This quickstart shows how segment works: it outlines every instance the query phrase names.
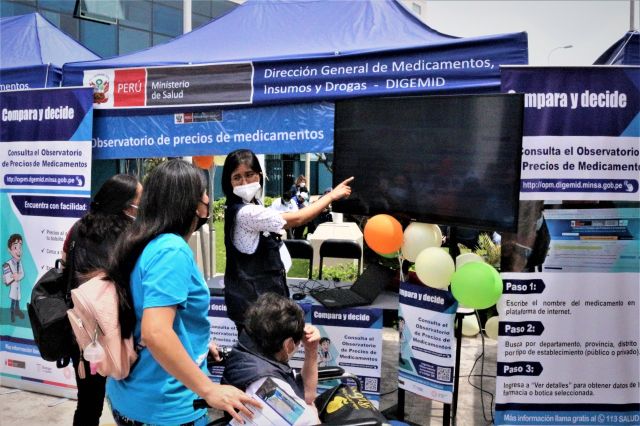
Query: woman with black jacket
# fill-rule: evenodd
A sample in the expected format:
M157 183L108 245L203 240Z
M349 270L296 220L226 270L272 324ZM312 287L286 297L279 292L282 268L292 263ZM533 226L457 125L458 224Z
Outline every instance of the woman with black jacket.
M89 212L74 224L64 243L62 257L68 266L72 265L75 272L75 286L87 281L95 271L106 269L116 241L122 232L126 230L135 218L143 187L133 175L119 174L113 176L102 185L91 203ZM89 362L80 359L79 350L72 358L77 384L77 404L73 422L73 426L98 426L104 403L106 378L98 374L90 375ZM74 261L69 258L71 253Z

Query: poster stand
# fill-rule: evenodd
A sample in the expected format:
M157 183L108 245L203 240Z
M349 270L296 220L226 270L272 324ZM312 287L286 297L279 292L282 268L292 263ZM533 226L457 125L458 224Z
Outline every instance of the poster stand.
M475 314L474 309L464 308L458 308L455 318L455 326L454 330L456 341L456 354L454 370L454 387L451 404L443 403L443 426L448 426L456 423L456 419L458 396L458 390L460 375L459 374L461 359L462 320L466 316ZM390 419L405 421L405 389L398 388L397 404L390 407L382 412L384 416Z

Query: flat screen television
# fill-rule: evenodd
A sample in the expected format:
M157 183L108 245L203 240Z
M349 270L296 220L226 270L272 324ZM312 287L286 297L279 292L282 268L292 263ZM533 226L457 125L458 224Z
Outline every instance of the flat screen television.
M390 214L400 219L412 219L423 222L508 232L517 230L522 142L523 94L482 94L443 96L368 98L336 101L335 106L335 120L333 178L334 186L350 176L354 176L352 196L334 203L334 211L357 215L370 216L381 213Z

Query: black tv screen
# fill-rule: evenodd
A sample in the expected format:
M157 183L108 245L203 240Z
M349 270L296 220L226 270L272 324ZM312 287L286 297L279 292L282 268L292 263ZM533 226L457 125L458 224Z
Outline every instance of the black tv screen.
M335 119L333 181L335 185L350 176L355 176L350 197L334 203L333 211L366 216L385 213L401 218L439 224L497 231L517 231L517 226L522 142L523 94L468 95L413 97L368 98L337 101L335 105Z

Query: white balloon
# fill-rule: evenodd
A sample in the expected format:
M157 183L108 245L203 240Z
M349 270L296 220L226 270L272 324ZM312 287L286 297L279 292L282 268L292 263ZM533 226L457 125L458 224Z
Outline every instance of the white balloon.
M456 269L458 269L462 266L467 263L476 262L484 262L484 258L481 256L477 254L470 252L466 253L464 253L457 256L456 259Z
M486 321L484 329L487 336L488 337L492 339L497 340L498 339L499 331L499 316L493 316Z
M480 330L480 325L479 327L478 321L475 315L467 315L463 317L462 324L462 336L472 337L478 334Z
M415 262L418 255L422 250L431 247L440 247L442 242L442 234L440 229L437 225L413 222L404 230L403 238L402 253L404 258L412 262Z
M416 259L415 266L416 273L419 279L427 286L438 289L447 289L455 270L454 262L450 255L442 249L438 247L430 247L421 251Z

